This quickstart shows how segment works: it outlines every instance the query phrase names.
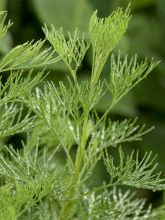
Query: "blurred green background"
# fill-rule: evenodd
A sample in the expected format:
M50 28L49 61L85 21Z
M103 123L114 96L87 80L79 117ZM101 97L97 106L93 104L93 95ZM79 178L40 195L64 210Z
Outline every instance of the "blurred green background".
M139 55L139 60L143 59L146 57L150 58L154 57L162 61L160 65L153 71L151 75L129 93L115 108L111 114L112 118L139 117L139 124L145 123L149 127L154 125L155 129L150 133L145 136L142 142L132 143L131 146L140 148L142 152L151 150L158 155L159 167L165 175L165 86L165 0L82 0L0 0L0 10L8 10L8 16L14 23L7 36L0 45L0 52L2 55L8 52L13 46L33 39L37 40L44 37L41 27L43 23L52 24L57 28L63 26L64 30L72 32L77 27L85 33L86 38L88 38L88 23L93 12L96 8L100 17L109 15L115 9L119 6L126 8L129 2L131 2L132 14L132 18L127 32L123 37L115 51L121 50L122 54L128 53L131 56L136 53ZM55 67L49 67L52 72L49 77L52 81L56 82L60 79L64 80L66 72L64 65L60 63ZM84 60L81 68L79 71L79 79L81 80L89 76L91 68L91 52L89 51ZM142 192L155 204L161 204L163 197L163 193ZM106 96L97 109L100 114L104 112L107 106L110 101L110 97ZM103 76L107 77L109 65L108 61L105 67ZM102 181L98 170L96 176L96 182Z

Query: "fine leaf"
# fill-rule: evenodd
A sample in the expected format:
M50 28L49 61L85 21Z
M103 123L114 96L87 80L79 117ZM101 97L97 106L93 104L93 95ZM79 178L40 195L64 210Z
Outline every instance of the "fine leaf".
M119 52L117 59L116 59L114 54L112 54L111 59L110 81L110 83L106 83L113 97L111 105L111 108L124 96L136 85L142 80L147 77L150 72L159 64L159 61L154 61L154 59L153 58L149 64L147 61L147 59L139 63L137 62L137 58L136 54L128 63L128 59L127 54L125 57L123 61L122 60Z
M55 63L60 60L60 57L55 57L54 59L54 52L51 52L51 48L45 49L43 51L43 45L45 41L40 40L34 43L33 42L33 41L25 43L21 45L19 45L12 49L0 62L0 72L3 72L13 70L31 68L36 68L41 67Z
M52 26L50 32L48 29L46 25L45 26L43 29L47 39L48 39L54 48L57 52L62 58L70 73L75 80L76 78L76 73L81 64L82 61L89 46L89 43L86 43L83 36L81 40L80 39L79 35L80 35L78 30L76 29L73 34L72 37L70 33L68 33L69 36L68 41L66 38L63 32L63 29L57 30Z
M122 36L125 32L127 28L130 19L129 10L130 12L129 6L125 12L123 12L121 8L120 8L112 13L109 17L99 19L97 16L97 11L95 11L90 21L89 28L89 32L92 45L93 52L92 65L92 74L91 78L92 82L95 86L98 80L105 63L110 53L117 44Z
M11 21L8 21L8 23L6 25L4 24L6 19L7 14L8 13L4 11L0 11L0 40L4 37L5 37L6 34L8 30L11 26L12 25Z
M31 93L35 86L37 86L44 78L46 74L44 74L44 71L40 72L37 73L37 75L32 77L33 70L30 70L25 79L23 76L23 72L21 71L16 72L12 72L9 76L6 82L4 84L1 79L0 82L0 106L4 106L3 105L13 101L23 101L21 97L26 96Z
M107 220L111 219L112 220L143 220L150 219L151 209L150 205L147 209L144 209L145 204L145 200L143 199L139 199L135 197L135 193L133 193L129 191L124 192L123 193L121 189L118 189L114 188L110 191L105 190L97 196L95 193L92 194L90 199L89 200L88 209L90 219L95 220L100 219Z
M6 104L3 109L2 107L0 110L1 110L0 119L1 122L0 127L0 137L10 136L11 135L23 132L26 132L35 126L36 126L37 122L35 119L36 119L36 116L32 116L30 111L24 115L23 114L24 106L22 105L14 105L13 103L11 104Z
M161 173L155 173L158 163L155 162L156 156L152 158L152 152L148 153L145 153L141 160L138 151L135 155L134 151L129 155L125 155L123 151L120 146L119 151L119 163L117 166L114 162L114 158L110 155L109 157L106 153L106 157L104 159L105 164L110 175L110 182L113 184L117 184L126 185L138 188L149 189L153 190L153 191L157 190L161 190L165 188L165 179L161 179Z

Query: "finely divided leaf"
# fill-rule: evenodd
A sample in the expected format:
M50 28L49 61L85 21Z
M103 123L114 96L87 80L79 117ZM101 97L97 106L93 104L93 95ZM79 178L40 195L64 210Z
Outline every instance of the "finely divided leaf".
M146 154L140 159L139 153L138 151L135 155L134 151L129 155L125 155L123 151L120 146L119 151L119 162L118 166L114 161L114 157L106 155L104 159L105 164L110 175L110 182L113 184L126 185L138 188L149 189L153 190L153 191L157 190L161 190L165 188L165 179L161 179L161 173L156 173L156 169L158 165L155 161L156 157L152 157L152 152L148 153L144 153Z
M122 192L122 190L120 189L113 188L111 191L105 190L101 193L98 195L92 194L90 199L87 201L89 201L88 210L89 214L87 215L91 218L88 219L95 220L101 220L99 219L106 220L143 220L150 219L151 211L151 206L150 206L146 209L144 209L145 204L145 200L143 199L139 199L135 197L135 193L131 193L130 191Z
M7 13L6 11L0 11L0 40L4 37L5 37L6 34L9 28L11 27L12 23L11 24L10 19L6 25L4 24L6 19Z
M125 12L120 8L112 13L109 17L105 18L101 18L101 19L97 17L97 11L95 11L90 21L89 28L89 32L93 50L92 67L92 76L91 80L94 85L96 84L98 80L105 63L110 53L117 44L122 36L125 32L127 28L129 20L130 20L130 16L129 13L130 9L129 6Z
M114 54L112 54L111 59L110 81L110 83L106 83L113 97L111 105L111 108L124 96L136 85L142 80L147 77L150 72L159 64L159 61L154 61L154 59L152 59L150 63L146 61L148 60L147 59L139 63L137 62L137 58L136 54L129 62L127 55L125 56L124 60L122 60L119 53L117 58L116 59Z
M76 79L76 73L81 64L82 61L88 48L89 48L89 43L84 41L86 40L84 38L83 36L81 40L79 38L80 32L76 29L72 37L70 32L67 40L66 37L65 37L62 29L58 30L56 30L52 25L52 29L49 31L46 25L45 26L43 29L47 39L48 39L54 48L57 53L61 56L69 71L73 78Z
M34 68L41 67L52 64L59 61L62 58L58 57L54 57L54 52L51 52L51 48L45 49L43 49L43 47L45 40L40 40L34 43L33 42L33 41L25 43L21 45L19 45L12 49L0 62L0 72L3 72L13 70L30 68Z

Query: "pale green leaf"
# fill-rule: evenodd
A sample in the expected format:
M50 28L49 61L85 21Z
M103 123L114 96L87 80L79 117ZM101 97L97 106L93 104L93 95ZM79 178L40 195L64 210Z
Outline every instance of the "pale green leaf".
M6 34L9 28L10 28L12 24L9 20L8 23L6 25L4 24L6 19L7 13L6 11L0 11L0 40L4 37L5 37Z
M156 157L152 157L152 152L148 153L144 153L146 154L140 159L139 152L135 153L134 155L134 151L129 155L125 155L123 151L120 146L119 151L119 163L117 166L113 158L114 157L106 155L104 159L105 164L110 175L110 182L113 184L125 185L135 187L137 188L150 189L154 191L157 190L161 190L165 188L165 179L161 179L161 173L156 173L156 169L158 165L159 164L154 161Z
M93 52L92 65L92 76L91 80L94 85L96 84L98 80L105 63L110 53L117 44L122 36L125 32L127 28L129 20L130 20L129 9L130 11L129 6L125 12L123 12L121 8L120 8L112 13L109 17L103 18L98 18L97 15L97 11L95 11L90 21L89 28L89 32L92 45Z
M116 59L114 54L112 54L111 59L110 81L110 83L107 83L109 89L112 94L113 98L111 105L111 108L124 96L136 85L142 80L147 77L150 72L159 64L159 61L154 61L154 59L152 59L150 63L147 60L147 59L139 63L137 62L137 58L136 54L129 62L127 55L125 56L124 60L122 60L119 53L117 58Z
M52 26L50 32L48 29L46 25L45 26L43 29L47 39L48 39L54 48L57 53L61 56L69 71L73 78L76 79L76 73L81 64L82 61L89 46L89 43L86 43L84 37L85 36L83 36L80 41L80 35L78 30L77 29L75 30L73 35L72 36L69 32L69 37L67 40L63 32L63 29L57 30Z
M45 49L43 51L43 45L45 41L41 41L41 40L34 43L33 42L28 42L21 45L19 45L12 49L0 62L0 72L3 72L13 70L21 69L34 68L43 67L59 61L60 59L60 57L55 57L54 59L54 52L51 52L51 48Z

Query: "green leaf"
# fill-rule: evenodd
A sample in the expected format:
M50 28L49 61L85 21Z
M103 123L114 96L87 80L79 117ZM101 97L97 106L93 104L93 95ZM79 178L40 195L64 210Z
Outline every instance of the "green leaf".
M121 147L119 149L119 165L117 166L114 162L114 160L112 156L105 155L104 161L111 178L110 182L113 184L125 185L135 187L137 188L150 189L154 191L157 190L161 190L165 188L165 179L161 179L160 177L161 173L155 173L155 171L158 165L155 161L156 156L152 158L152 152L148 153L144 153L146 154L140 159L138 151L135 155L133 150L130 155L125 155Z
M98 195L92 194L90 200L89 198L88 210L90 219L95 220L103 219L106 220L110 220L108 219L115 220L125 220L123 219L131 220L135 219L137 220L141 220L150 219L151 210L151 206L150 206L146 209L144 209L145 204L145 200L143 199L139 199L135 197L135 193L131 193L130 191L122 192L122 190L120 189L113 188L111 191L105 190L101 193Z
M122 62L122 59L121 61L120 52L116 60L114 53L113 55L112 53L111 60L110 83L108 84L107 82L107 85L109 89L112 94L113 98L111 105L111 108L115 106L118 101L124 96L137 84L142 80L147 77L147 76L159 63L159 61L154 61L154 59L153 58L149 64L148 65L147 59L143 61L140 63L137 62L137 57L136 55L128 62L127 54Z
M0 173L6 180L10 182L19 181L23 183L27 183L31 181L32 180L40 180L48 178L52 178L52 181L57 179L62 173L64 168L57 162L53 161L56 151L55 149L50 155L46 149L45 149L40 156L41 151L39 151L39 139L37 139L35 143L35 147L31 149L30 142L24 143L23 144L23 150L19 152L15 151L12 146L5 146L1 148L0 157ZM53 165L57 166L53 169L54 176L52 176L52 171L51 166Z
M23 78L22 75L24 73L17 71L19 72L12 72L5 83L3 83L1 79L0 84L0 98L1 96L0 102L0 106L6 105L9 101L10 103L13 101L23 101L21 96L25 96L31 93L32 89L36 86L42 81L44 77L43 74L45 72L39 72L36 76L32 78L32 75L33 71L29 71L26 78Z
M97 16L97 11L95 11L90 21L89 28L89 32L93 50L92 67L92 74L91 79L94 86L97 82L101 73L105 63L110 53L113 49L118 43L120 39L125 32L127 28L129 20L130 20L130 16L129 13L130 9L129 6L125 12L123 12L121 8L120 8L112 13L109 17L99 19Z
M1 123L0 128L0 137L10 136L11 135L23 132L26 132L35 126L36 126L37 123L35 119L37 118L35 116L31 116L31 112L30 111L24 116L23 117L23 112L24 108L23 105L19 106L17 106L12 103L11 105L7 104L4 106L4 110L2 107L1 110L0 119Z
M4 11L0 11L0 40L4 37L5 37L6 34L9 28L10 28L12 24L9 20L8 23L6 25L4 24L6 19L7 14L8 13Z
M47 39L48 39L57 53L61 56L69 71L73 78L74 79L76 79L76 73L81 64L82 61L88 48L89 48L89 44L88 42L86 43L83 36L81 40L80 39L80 35L78 30L76 29L72 37L69 32L69 37L68 41L65 37L62 29L58 30L56 30L52 25L52 28L50 32L45 24L45 26L43 29Z
M133 119L135 120L130 119L126 119L120 122L118 121L114 121L114 122L110 120L108 122L108 127L106 126L104 122L103 123L98 125L97 120L95 126L92 127L94 127L91 140L92 139L96 140L99 139L100 139L100 150L106 149L107 148L111 146L115 147L119 145L120 144L127 142L138 141L142 140L142 136L144 135L153 129L153 127L150 128L145 130L145 125L141 126L137 124L136 125L137 118Z
M33 42L28 42L21 45L19 45L12 49L0 62L0 72L5 72L5 71L21 69L32 68L40 67L44 66L49 65L56 62L60 60L60 57L58 57L54 58L53 56L54 52L51 52L51 48L50 48L43 50L43 45L45 41L41 41L41 40L34 43Z

